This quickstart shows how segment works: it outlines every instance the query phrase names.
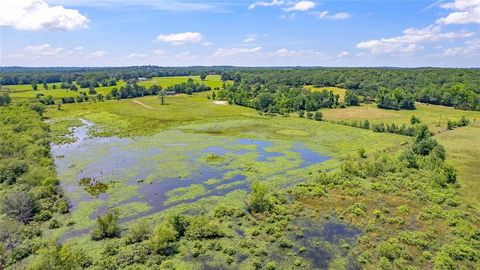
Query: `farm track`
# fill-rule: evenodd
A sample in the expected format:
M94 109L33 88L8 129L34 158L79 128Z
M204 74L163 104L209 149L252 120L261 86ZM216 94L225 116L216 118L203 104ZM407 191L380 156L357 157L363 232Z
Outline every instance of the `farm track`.
M149 109L154 109L154 108L139 101L135 100L132 101L134 102Z

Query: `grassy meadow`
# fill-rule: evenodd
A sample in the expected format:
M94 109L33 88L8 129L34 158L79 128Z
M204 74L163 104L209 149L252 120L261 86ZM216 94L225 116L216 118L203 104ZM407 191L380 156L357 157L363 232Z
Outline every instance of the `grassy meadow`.
M430 130L437 133L436 137L442 145L444 145L447 151L447 160L456 166L458 172L460 181L462 196L465 202L480 209L480 205L478 199L478 190L480 186L479 172L480 164L480 112L457 110L450 107L417 103L416 110L409 111L404 110L397 111L378 109L375 104L364 104L341 109L324 109L322 112L326 120L337 121L361 121L368 120L372 123L393 123L410 125L410 118L414 115L421 119L422 123L427 124ZM447 124L448 120L458 120L463 116L467 117L470 121L470 126L447 131Z
M55 100L63 97L78 96L80 92L84 91L88 92L89 88L81 88L77 85L79 89L76 91L72 91L68 89L60 89L60 83L48 83L48 90L44 89L42 84L37 84L38 90L34 91L31 85L10 85L2 86L1 91L8 92L11 97L17 100L35 98L37 94L42 94L45 96L51 95ZM220 75L208 75L206 79L202 81L199 76L186 76L164 77L156 77L143 81L139 81L137 84L141 86L149 87L153 85L159 85L164 88L185 82L191 77L196 82L210 86L212 89L217 87L221 88L223 84ZM104 95L104 96L110 92L112 88L119 88L125 85L125 81L117 81L117 86L97 87L95 88L96 92ZM56 89L52 89L55 84Z
M386 110L378 108L375 104L363 104L360 106L353 106L341 109L323 109L322 112L326 120L337 121L361 121L368 120L372 123L378 123L382 122L386 124L388 123L403 124L410 125L410 120L413 115L420 118L421 122L427 124L430 130L434 132L442 131L446 129L448 120L459 120L463 115L470 119L472 125L480 125L480 112L471 111L457 110L449 107L416 103L416 110L401 110L397 111L393 110Z
M345 99L346 89L335 87L316 87L312 85L308 85L304 87L312 91L321 91L326 90L331 92L334 94L339 95L339 100L340 102L344 102Z

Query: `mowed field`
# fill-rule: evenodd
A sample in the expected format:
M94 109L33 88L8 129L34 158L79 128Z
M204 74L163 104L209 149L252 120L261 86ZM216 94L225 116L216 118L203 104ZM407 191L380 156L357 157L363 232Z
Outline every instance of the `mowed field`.
M38 90L34 91L31 85L10 85L2 86L2 92L8 92L11 97L17 100L35 98L37 94L41 93L45 96L51 95L53 98L58 99L63 97L78 96L80 92L84 91L88 92L88 88L81 88L77 91L73 91L65 89L60 89L60 83L48 83L48 90L44 89L42 84L38 84ZM145 81L139 81L137 84L142 86L149 87L153 85L159 85L164 88L185 82L191 77L195 82L202 83L211 87L212 89L217 87L221 88L223 84L220 75L209 75L203 82L199 76L185 76L163 77L154 77ZM126 81L117 81L117 86L99 87L95 88L96 92L105 95L109 93L113 87L119 88L126 85ZM55 84L56 89L52 89Z
M459 181L465 202L480 209L480 203L478 195L480 188L480 112L458 110L449 107L416 103L416 110L410 111L403 110L399 111L385 110L377 108L375 104L370 104L354 107L350 107L342 109L326 109L322 110L325 119L333 121L363 121L368 119L370 123L393 123L410 125L410 118L414 115L420 118L422 122L428 125L429 129L437 133L436 137L441 144L444 145L447 151L447 160L453 164L457 169ZM447 130L447 124L448 120L458 120L463 116L467 117L470 121L470 125L467 127L458 128L454 130Z
M334 94L340 95L339 96L339 100L340 102L344 102L345 99L346 89L335 87L316 87L312 85L306 85L305 88L312 91L321 91L325 90L330 91Z

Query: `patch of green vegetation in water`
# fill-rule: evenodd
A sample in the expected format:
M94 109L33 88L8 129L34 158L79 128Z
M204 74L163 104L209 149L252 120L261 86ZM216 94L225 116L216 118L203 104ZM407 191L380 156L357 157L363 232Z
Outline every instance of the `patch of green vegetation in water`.
M79 185L83 187L86 192L95 197L97 197L101 194L106 192L108 188L108 184L106 184L89 177L85 177L81 179L80 178Z

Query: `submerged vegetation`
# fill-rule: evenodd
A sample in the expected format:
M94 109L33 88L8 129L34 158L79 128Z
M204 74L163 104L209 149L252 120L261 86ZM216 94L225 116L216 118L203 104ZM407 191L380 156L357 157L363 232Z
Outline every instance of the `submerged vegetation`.
M13 69L2 75L2 84L24 83L36 94L29 103L15 87L0 96L0 269L477 269L480 264L480 219L476 186L478 113L414 102L419 101L478 111L478 70L408 69L320 69L181 68L133 67L114 69L54 69L45 71ZM196 78L154 76L200 74ZM431 76L441 76L442 80L431 80ZM52 98L42 93L52 91Z

